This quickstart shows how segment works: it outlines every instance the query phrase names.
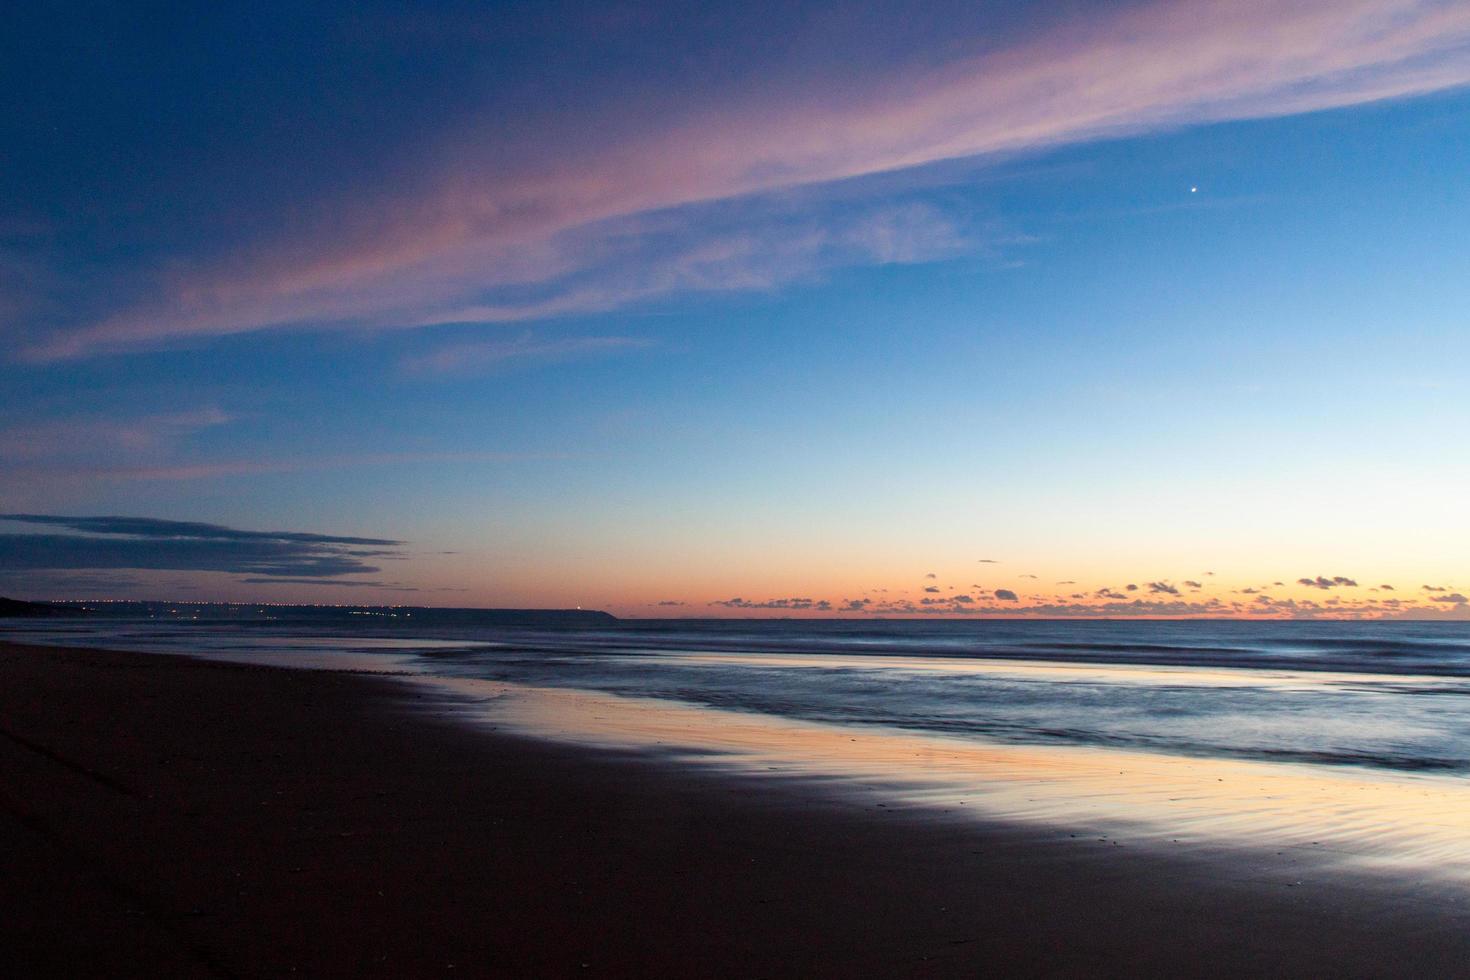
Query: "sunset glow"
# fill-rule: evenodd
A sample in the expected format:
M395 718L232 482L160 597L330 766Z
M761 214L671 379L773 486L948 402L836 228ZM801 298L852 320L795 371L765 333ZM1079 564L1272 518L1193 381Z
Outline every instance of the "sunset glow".
M9 162L0 174L0 311L6 338L0 388L0 593L37 598L143 598L605 608L623 616L1470 617L1470 471L1458 437L1470 424L1470 195L1461 176L1470 129L1470 7L1427 0L1214 3L1188 0L1058 11L1027 5L868 6L847 12L523 11L452 5L436 14L375 6L334 15L221 6L192 22L21 18L3 69L28 102L2 118ZM301 534L383 541L347 563L301 550ZM120 514L160 523L127 531L66 520ZM167 521L219 525L230 533L200 540ZM198 57L177 60L180 31Z

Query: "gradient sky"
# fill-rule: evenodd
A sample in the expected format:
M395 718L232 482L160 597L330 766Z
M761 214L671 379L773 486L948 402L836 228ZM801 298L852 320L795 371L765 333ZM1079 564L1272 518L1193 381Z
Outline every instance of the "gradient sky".
M601 607L623 615L945 614L1470 615L1470 5L1407 0L1168 3L761 5L213 4L201 9L35 4L14 12L0 43L0 513L0 589L8 595Z

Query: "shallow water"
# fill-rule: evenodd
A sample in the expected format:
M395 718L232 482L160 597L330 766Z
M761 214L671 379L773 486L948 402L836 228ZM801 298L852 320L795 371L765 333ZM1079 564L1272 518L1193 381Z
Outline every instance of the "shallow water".
M874 726L1008 743L1095 746L1183 755L1367 767L1410 772L1470 773L1470 623L948 622L653 621L595 630L514 630L338 623L185 622L94 619L13 623L4 628L45 641L186 652L288 664L405 671L602 691L845 726Z
M1393 872L1470 888L1470 780L1434 774L1402 774L1351 768L1183 757L1146 752L1070 746L1027 746L875 728L860 729L717 709L687 707L669 701L467 679L422 676L418 681L462 696L460 712L484 724L575 744L656 752L675 761L751 775L820 781L829 789L860 798L1046 825L1062 832L1120 846L1181 844L1249 847L1286 858L1267 863L1276 873L1336 868Z
M90 619L16 622L0 632L18 639L173 652L293 666L400 672L473 701L474 717L531 734L579 743L661 751L698 764L839 781L902 801L1152 840L1209 840L1308 850L1360 864L1414 868L1470 882L1470 624L1063 622L648 622L594 630L509 630L464 626Z

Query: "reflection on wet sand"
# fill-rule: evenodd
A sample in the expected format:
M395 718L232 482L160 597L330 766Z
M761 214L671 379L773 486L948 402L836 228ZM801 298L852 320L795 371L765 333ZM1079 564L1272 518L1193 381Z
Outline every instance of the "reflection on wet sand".
M1126 834L1128 841L1185 842L1305 850L1330 864L1428 874L1470 886L1470 784L1460 777L1394 773L1362 769L1176 756L1075 746L1037 747L917 734L887 728L832 725L641 698L468 679L416 677L410 680L456 693L482 720L533 736L608 748L655 750L669 759L746 774L817 778L836 788L892 801L1004 819L1043 822L1068 832Z

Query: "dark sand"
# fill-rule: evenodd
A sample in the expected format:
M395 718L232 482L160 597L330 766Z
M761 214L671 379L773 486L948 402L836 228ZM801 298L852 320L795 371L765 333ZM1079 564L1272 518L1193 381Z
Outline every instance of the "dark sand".
M0 645L0 977L130 975L624 976L1283 975L1470 975L1470 916L1452 895L1399 881L1356 880L1221 852L1170 853L1070 837L1067 830L1008 826L843 798L793 781L731 777L651 758L568 748L471 728L430 712L425 697L385 678L216 664L182 658Z

